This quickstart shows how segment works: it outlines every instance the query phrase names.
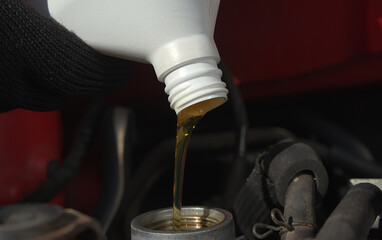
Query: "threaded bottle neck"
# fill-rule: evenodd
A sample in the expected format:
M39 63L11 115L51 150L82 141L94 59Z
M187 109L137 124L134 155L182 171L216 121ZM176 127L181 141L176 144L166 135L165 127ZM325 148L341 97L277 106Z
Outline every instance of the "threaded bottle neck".
M215 59L201 59L199 60L180 67L168 74L164 80L166 86L164 91L169 95L168 99L171 107L177 114L184 109L199 102L214 98L222 98L227 99L227 95L228 91L225 83L221 81L222 72L218 69L217 64Z

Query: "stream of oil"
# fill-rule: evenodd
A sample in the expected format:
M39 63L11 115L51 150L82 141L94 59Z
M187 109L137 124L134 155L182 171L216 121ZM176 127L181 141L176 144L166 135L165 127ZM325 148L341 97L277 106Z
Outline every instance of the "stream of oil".
M181 212L182 202L183 183L185 162L187 149L191 134L197 123L207 112L219 106L227 100L223 98L214 98L204 101L200 102L189 107L183 110L178 114L177 125L176 145L175 150L175 165L174 174L173 197L173 231L180 231L182 224Z

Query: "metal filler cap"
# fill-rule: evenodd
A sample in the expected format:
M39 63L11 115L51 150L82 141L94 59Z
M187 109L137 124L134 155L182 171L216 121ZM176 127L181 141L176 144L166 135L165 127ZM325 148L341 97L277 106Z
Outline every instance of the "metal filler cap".
M182 216L181 231L173 231L172 226L173 209L169 208L152 211L138 216L131 223L131 240L172 240L176 239L191 240L235 240L235 232L232 214L225 210L216 208L202 207L182 207Z

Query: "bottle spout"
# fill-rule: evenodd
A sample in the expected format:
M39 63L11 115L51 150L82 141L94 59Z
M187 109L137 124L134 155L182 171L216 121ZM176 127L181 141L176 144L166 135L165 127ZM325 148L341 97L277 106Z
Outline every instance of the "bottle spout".
M212 59L201 59L183 66L182 66L168 74L164 79L165 85L165 92L169 95L168 99L170 103L171 108L175 110L176 114L189 107L197 103L211 99L220 98L223 100L218 102L216 107L225 102L227 98L228 91L225 83L221 81L222 72L217 66L216 60Z

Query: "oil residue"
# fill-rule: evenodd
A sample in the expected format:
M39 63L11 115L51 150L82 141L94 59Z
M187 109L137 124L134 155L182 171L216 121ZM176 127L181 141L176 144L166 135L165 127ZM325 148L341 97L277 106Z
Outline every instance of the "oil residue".
M215 98L200 102L189 107L183 110L178 114L177 125L176 145L175 150L175 165L174 174L173 197L173 231L180 231L182 223L181 224L182 219L181 214L182 200L183 184L185 161L187 149L191 134L197 123L207 112L223 104L227 100L224 98Z

